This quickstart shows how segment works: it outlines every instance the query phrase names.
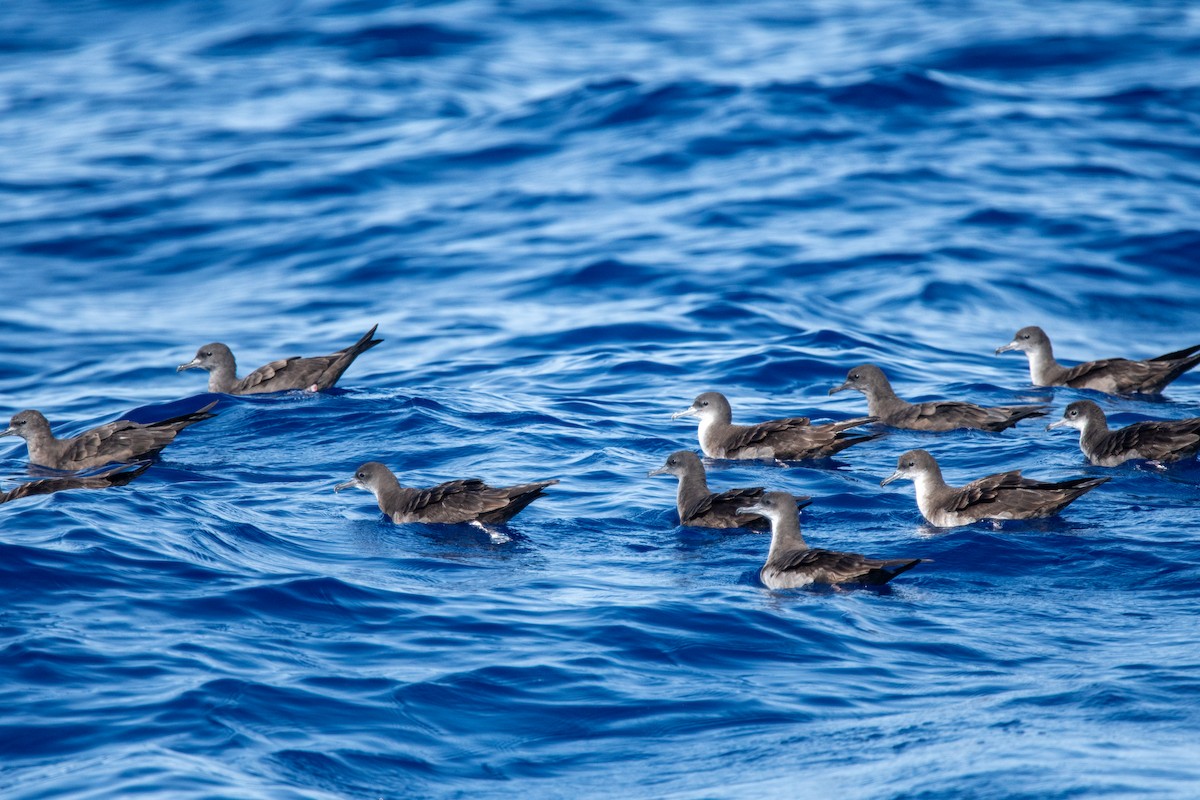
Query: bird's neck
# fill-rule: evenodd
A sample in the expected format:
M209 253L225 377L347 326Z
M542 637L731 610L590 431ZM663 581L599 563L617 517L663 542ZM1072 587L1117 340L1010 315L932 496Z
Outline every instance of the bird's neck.
M702 418L699 423L698 436L701 447L705 455L711 458L720 458L724 457L723 449L720 447L720 443L731 426L729 422L711 418Z
M937 512L939 498L953 490L945 482L939 468L935 465L932 469L919 472L914 477L915 494L918 508L927 519L932 519Z
M394 474L389 473L379 476L372 490L376 498L380 510L390 515L400 508L408 492L413 491L402 488Z
M702 473L689 472L679 477L677 496L677 505L680 510L689 507L698 500L710 494L707 484L706 476Z
M1109 429L1106 420L1093 418L1089 417L1084 420L1080 432L1081 442L1085 448L1090 449L1097 445L1105 439L1109 433Z
M236 373L236 362L218 364L209 373L208 390L214 393L231 393L234 386L238 381Z
M873 416L886 417L888 412L908 404L896 395L890 385L877 386L871 387L864 392L868 405L868 413Z
M798 513L792 513L771 520L771 544L767 559L769 561L785 552L799 550L807 550L808 546L801 533Z
M64 448L65 443L54 436L48 427L43 428L34 428L25 435L28 452L29 461L34 464L42 466L53 467L57 464Z
M1047 343L1027 352L1028 357L1031 380L1034 385L1043 386L1056 385L1059 376L1066 370L1055 360L1050 343Z

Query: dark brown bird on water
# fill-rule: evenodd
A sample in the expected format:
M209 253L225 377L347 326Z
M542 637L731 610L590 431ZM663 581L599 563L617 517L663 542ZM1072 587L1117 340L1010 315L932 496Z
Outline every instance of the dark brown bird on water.
M314 357L295 357L274 361L255 370L243 378L237 378L235 359L229 347L218 342L201 346L193 360L177 367L177 372L199 368L209 372L208 392L236 395L256 394L295 390L319 391L332 387L346 370L360 354L381 343L382 339L372 339L378 326L374 326L353 345L329 355Z
M499 524L506 522L543 494L543 489L560 481L551 480L507 487L491 487L476 479L457 480L422 489L402 487L390 469L380 462L367 462L358 467L353 478L334 487L336 492L354 486L374 493L381 511L397 523L455 523L474 522Z

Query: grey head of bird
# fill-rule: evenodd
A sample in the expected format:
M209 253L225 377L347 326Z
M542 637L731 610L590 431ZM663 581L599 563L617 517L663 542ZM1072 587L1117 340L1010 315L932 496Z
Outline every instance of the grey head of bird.
M12 417L8 428L0 432L0 437L7 436L16 436L26 439L42 431L49 432L50 428L47 419L39 412L35 410L23 410Z
M796 498L787 492L774 491L763 494L760 498L750 505L739 507L736 510L738 514L751 514L763 517L775 523L789 515L795 515L800 507L797 503Z
M698 395L690 406L686 409L671 414L672 419L690 416L698 418L701 422L710 421L717 421L730 422L732 417L731 407L726 397L719 392L709 391Z
M192 360L177 367L177 372L198 368L209 372L225 364L234 365L234 357L231 350L224 344L217 342L213 342L200 347Z
M702 470L703 466L698 456L692 451L680 450L668 456L663 465L649 472L647 477L666 474L682 477L692 470L698 468Z
M379 462L366 462L357 468L354 475L350 480L336 485L333 491L338 492L344 489L358 488L377 493L379 489L389 477L394 481L394 475L387 466Z
M880 482L881 487L897 480L915 480L921 475L940 471L935 460L926 450L909 450L898 458L896 470L889 476Z
M1096 419L1105 419L1104 411L1093 401L1089 400L1079 400L1071 403L1065 408L1062 418L1045 426L1047 431L1057 428L1065 427L1074 428L1081 431L1085 431L1089 424Z
M864 364L849 370L845 380L841 385L831 388L827 393L831 395L846 390L855 390L866 394L877 387L890 385L882 370L874 364Z
M1039 326L1027 326L1017 331L1012 341L1007 344L997 348L995 352L998 355L1005 352L1017 350L1028 353L1049 345L1049 338Z

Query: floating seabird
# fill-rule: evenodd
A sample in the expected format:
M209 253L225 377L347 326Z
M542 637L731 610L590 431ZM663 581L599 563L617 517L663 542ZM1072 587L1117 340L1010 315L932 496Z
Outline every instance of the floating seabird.
M672 419L688 416L699 417L698 439L701 449L707 457L721 459L768 459L791 460L829 457L850 446L876 438L882 434L851 435L846 430L878 420L872 416L813 426L807 417L779 419L752 425L733 425L731 406L725 396L718 392L705 392L697 397L689 408L672 414Z
M1097 466L1112 467L1132 459L1143 459L1166 464L1193 457L1200 451L1200 417L1180 420L1138 422L1116 430L1108 429L1106 415L1099 405L1089 400L1081 400L1069 403L1061 419L1046 426L1048 430L1064 426L1080 430L1080 446L1090 463Z
M315 357L295 357L274 361L255 370L243 378L237 378L235 359L230 349L223 343L212 343L201 346L193 360L177 367L177 372L197 368L209 371L208 391L234 395L267 393L291 390L318 391L333 387L342 374L359 355L384 340L372 338L377 328L377 324L353 345L330 355Z
M738 513L759 515L769 520L771 531L771 544L766 562L760 571L760 579L769 589L790 589L815 584L858 584L881 585L920 563L923 559L871 559L859 554L809 548L802 536L796 499L786 492L769 492L753 503L737 509Z
M358 467L353 478L334 487L336 492L354 486L374 493L380 509L396 523L460 523L477 521L483 523L505 523L541 495L545 488L560 481L552 480L499 488L491 487L479 480L471 479L450 481L430 488L420 489L402 487L390 469L380 462L367 462Z
M152 463L147 460L128 464L118 464L84 476L69 476L46 478L23 483L5 492L0 492L0 504L26 497L54 493L59 491L77 489L99 489L125 485L144 472Z
M649 472L648 476L668 474L678 477L677 509L681 525L697 527L722 528L766 528L769 524L759 515L739 513L738 508L760 499L766 490L761 487L733 489L718 493L710 492L707 485L705 469L699 457L693 451L681 450L668 456L663 466ZM811 504L811 498L802 496L793 499L801 507Z
M1029 326L1019 330L1010 343L996 349L996 355L1013 350L1023 351L1028 356L1031 381L1035 386L1067 386L1080 389L1088 389L1114 394L1129 394L1133 393L1156 394L1185 372L1200 364L1200 344L1144 361L1136 361L1118 358L1087 362L1070 368L1061 366L1054 358L1050 341L1042 329L1036 326Z
M1003 407L984 407L970 403L957 401L930 401L911 404L896 395L883 371L873 364L864 364L850 370L844 383L829 390L830 395L849 389L861 392L866 396L869 414L876 417L883 424L902 429L922 431L946 431L965 428L992 431L1002 431L1027 418L1046 415L1048 407L1038 405Z
M900 456L896 471L881 482L881 486L898 479L914 480L918 508L928 523L940 527L951 527L970 524L985 519L1030 519L1054 515L1085 493L1106 482L1109 478L1078 478L1060 482L1043 482L1023 477L1018 469L981 478L961 487L953 487L946 484L936 461L926 450L911 450Z
M0 432L0 436L18 436L26 441L29 459L32 464L59 470L83 470L119 462L129 462L155 455L174 440L179 432L190 425L217 416L208 412L218 403L214 401L195 412L152 423L144 424L126 420L120 420L97 427L75 437L61 440L55 437L45 416L35 410L25 410L13 416L7 429Z

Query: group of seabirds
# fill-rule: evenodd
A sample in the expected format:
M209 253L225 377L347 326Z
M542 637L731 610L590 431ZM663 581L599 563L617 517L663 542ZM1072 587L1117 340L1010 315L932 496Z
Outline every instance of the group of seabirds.
M898 396L880 367L866 364L850 369L844 382L828 394L854 389L866 396L868 416L818 425L803 417L777 419L753 424L734 424L730 402L718 391L705 392L671 418L697 417L699 447L707 459L789 461L826 458L883 434L856 430L869 423L913 431L973 429L997 432L1050 412L1046 405L983 407L962 401L907 402ZM799 513L812 499L757 487L710 492L703 461L692 450L679 450L649 475L671 474L678 479L677 506L680 524L693 527L771 529L771 544L759 577L770 590L813 585L881 585L924 561L919 558L874 559L859 554L808 547L801 533ZM194 412L147 424L120 419L66 439L55 438L46 416L35 410L20 411L0 435L24 438L31 466L57 472L0 494L0 502L72 488L98 488L125 484L146 470L154 457L184 429L214 416L215 401ZM918 510L932 526L955 527L986 520L1018 520L1051 516L1110 478L1085 477L1055 482L1037 481L1015 470L982 477L958 488L947 484L934 457L922 448L901 454L896 469L881 485L904 479L914 481ZM455 480L427 488L404 487L385 464L368 461L334 491L355 487L373 492L381 511L396 523L505 523L539 496L557 479L496 488L476 479ZM1200 345L1143 361L1113 358L1064 367L1055 360L1049 338L1039 327L1025 327L995 352L1024 351L1035 387L1064 386L1116 395L1155 394L1200 362ZM1133 459L1164 465L1195 456L1200 449L1200 418L1139 422L1112 431L1099 404L1087 399L1071 402L1047 429L1067 427L1078 429L1081 449L1091 464L1109 468ZM351 346L325 356L275 360L238 379L234 354L224 343L207 344L177 370L207 370L209 393L240 395L300 390L314 392L331 388L359 355L382 342L374 337L377 325Z

